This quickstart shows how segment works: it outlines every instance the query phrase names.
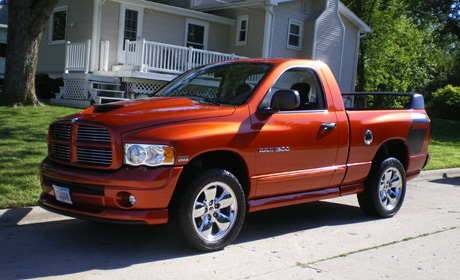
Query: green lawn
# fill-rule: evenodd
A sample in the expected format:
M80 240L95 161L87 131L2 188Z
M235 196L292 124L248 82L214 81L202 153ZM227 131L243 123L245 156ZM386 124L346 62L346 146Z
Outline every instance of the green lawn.
M26 107L14 108L0 107L0 208L6 208L36 205L40 191L38 167L42 159L47 155L47 131L49 123L61 117L81 110L77 109L54 106L46 106L44 107ZM435 119L432 122L431 144L429 150L432 155L432 160L426 169L432 169L460 167L460 121L450 121Z
M460 167L460 121L455 121L439 119L432 119L431 132L431 138L429 150L432 156L430 163L425 169L438 169L447 168Z
M47 135L48 125L53 121L63 116L71 114L80 111L79 109L53 106L46 106L44 107L22 107L16 108L0 107L0 208L18 207L30 205L36 205L40 191L38 167L40 163L46 155L47 151Z

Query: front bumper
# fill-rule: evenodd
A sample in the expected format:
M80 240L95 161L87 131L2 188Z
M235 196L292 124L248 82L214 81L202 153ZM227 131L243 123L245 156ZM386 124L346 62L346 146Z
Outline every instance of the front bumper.
M88 219L119 223L131 223L160 224L168 222L168 212L167 208L172 197L178 179L183 167L148 168L144 167L124 167L115 171L99 171L73 168L51 162L49 159L45 159L40 166L40 175L42 191L40 198L40 203L42 207L48 210L69 216ZM61 202L56 199L53 185L69 189L72 204ZM128 201L128 195L133 195L136 199L136 203L132 206Z

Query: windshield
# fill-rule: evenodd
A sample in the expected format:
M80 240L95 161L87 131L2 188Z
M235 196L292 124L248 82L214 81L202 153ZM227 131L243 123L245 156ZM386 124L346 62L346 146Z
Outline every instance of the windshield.
M253 91L273 66L272 64L258 63L241 63L234 62L222 64L209 65L193 69L174 80L155 94L155 96L170 97L182 97L189 98L196 102L230 106L237 106L246 103Z

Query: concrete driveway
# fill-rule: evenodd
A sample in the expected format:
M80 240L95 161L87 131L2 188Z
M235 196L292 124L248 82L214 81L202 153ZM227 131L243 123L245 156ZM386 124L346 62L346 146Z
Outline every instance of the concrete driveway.
M0 210L0 279L60 278L65 279L290 279L457 279L460 272L460 169L423 172L417 179L409 182L405 202L401 210L393 219L374 219L363 214L359 208L355 196L351 196L296 206L258 212L248 215L242 230L234 244L219 252L203 254L188 250L171 238L167 226L125 226L97 223L72 219L50 213L36 207L17 209Z

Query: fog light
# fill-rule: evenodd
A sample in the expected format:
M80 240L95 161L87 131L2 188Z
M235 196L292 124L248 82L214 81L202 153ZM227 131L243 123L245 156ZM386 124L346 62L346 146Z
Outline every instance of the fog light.
M128 196L128 200L132 207L133 206L134 206L136 202L136 198L132 195L131 194Z

